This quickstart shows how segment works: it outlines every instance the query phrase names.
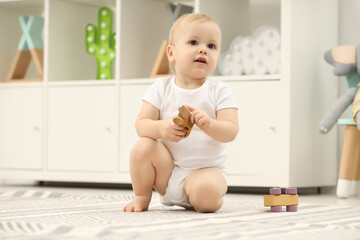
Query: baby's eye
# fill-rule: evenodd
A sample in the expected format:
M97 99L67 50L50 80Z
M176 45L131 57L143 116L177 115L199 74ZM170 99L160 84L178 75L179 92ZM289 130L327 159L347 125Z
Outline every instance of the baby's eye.
M212 44L208 44L208 48L212 49L216 49L216 45L211 43Z
M190 43L190 45L197 45L197 41L196 40L192 40L188 43Z

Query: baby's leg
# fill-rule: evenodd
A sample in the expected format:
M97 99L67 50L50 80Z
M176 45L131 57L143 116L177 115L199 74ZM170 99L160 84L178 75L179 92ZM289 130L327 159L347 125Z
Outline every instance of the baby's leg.
M161 195L164 195L166 190L167 184L173 169L173 160L169 151L161 142L145 137L137 141L131 151L130 156L130 173L135 196L134 200L126 205L122 210L129 212L138 212L147 210L151 199L153 186Z
M193 172L186 177L184 183L184 190L189 199L191 204L197 212L214 212L220 209L223 203L223 197L227 191L227 184L223 174L214 168L203 168L205 169L200 169Z

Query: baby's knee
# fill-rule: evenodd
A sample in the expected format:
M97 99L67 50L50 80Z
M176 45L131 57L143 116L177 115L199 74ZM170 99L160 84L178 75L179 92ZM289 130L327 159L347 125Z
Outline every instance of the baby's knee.
M145 160L148 155L149 157L149 155L154 148L155 144L156 144L156 140L150 138L144 137L143 137L136 142L130 152L130 161L140 161Z
M190 198L190 202L191 204L197 212L204 213L210 213L218 211L222 206L223 204L223 200L221 196L220 199L216 198L208 198L200 196L201 197L198 197Z
M200 186L197 186L196 191L194 191L191 195L189 199L191 204L192 204L196 211L201 212L215 212L221 208L223 203L223 194L224 196L223 190L219 189L219 188L207 183L205 183Z

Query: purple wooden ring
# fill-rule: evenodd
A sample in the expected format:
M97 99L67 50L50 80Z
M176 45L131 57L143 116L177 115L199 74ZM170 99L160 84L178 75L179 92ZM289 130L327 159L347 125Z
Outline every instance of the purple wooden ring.
M287 212L297 212L297 206L287 206L286 209Z
M271 206L271 212L282 212L282 206Z
M286 188L286 194L297 194L297 188Z
M271 188L270 191L270 195L280 195L281 193L281 188Z

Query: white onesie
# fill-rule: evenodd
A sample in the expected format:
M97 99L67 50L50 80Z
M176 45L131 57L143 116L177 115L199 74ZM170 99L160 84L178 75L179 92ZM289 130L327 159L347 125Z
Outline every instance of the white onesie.
M174 169L171 176L164 196L162 196L162 203L166 205L178 205L187 207L191 206L183 189L184 180L189 173L202 168L214 167L224 174L225 172L224 165L225 157L225 144L217 141L210 137L194 124L190 136L176 143L162 139L161 140L169 150L174 160ZM232 94L230 87L221 81L211 79L207 79L201 87L194 89L185 89L178 87L175 83L175 77L157 78L144 96L143 100L148 102L160 110L160 120L176 117L178 113L178 108L182 105L188 105L206 112L210 118L216 119L216 111L226 108L237 108L237 105Z

